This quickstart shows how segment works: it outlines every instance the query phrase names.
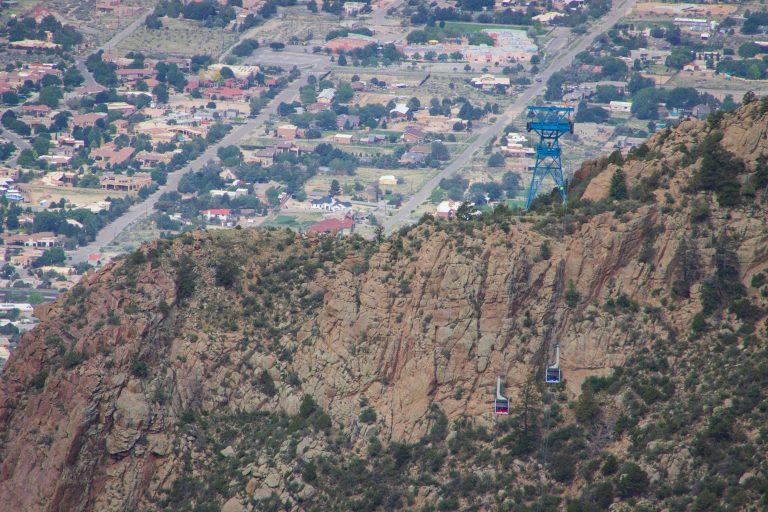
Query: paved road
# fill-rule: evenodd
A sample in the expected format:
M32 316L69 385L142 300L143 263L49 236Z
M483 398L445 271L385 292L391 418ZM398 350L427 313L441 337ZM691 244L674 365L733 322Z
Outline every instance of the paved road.
M496 122L481 129L475 141L469 144L461 154L447 166L431 179L415 194L392 216L385 219L383 224L387 233L391 232L402 224L408 221L412 212L427 200L432 191L436 188L441 180L454 174L466 167L477 150L487 145L490 140L501 131L530 104L535 97L543 93L546 82L553 73L560 71L569 65L577 54L587 49L596 37L606 32L631 10L637 0L625 0L616 3L610 12L591 27L588 33L578 39L565 50L554 56L547 67L539 76L542 82L535 82L529 86L517 97L515 101L502 115L498 117Z
M233 130L219 142L210 146L196 159L184 167L168 175L167 183L161 187L144 201L134 205L123 215L103 228L98 234L96 240L85 246L79 248L69 254L72 264L86 261L88 254L99 252L101 248L109 244L125 229L132 223L145 216L152 213L155 205L164 192L177 190L181 177L186 173L199 170L209 161L216 158L217 148L234 144L251 134L254 129L262 126L272 115L276 115L277 108L280 103L292 101L296 96L300 87L306 84L308 74L304 73L301 77L290 84L277 95L259 115Z
M5 162L5 166L6 165L10 167L15 167L19 155L22 150L27 149L31 149L30 143L24 138L8 129L4 128L1 137L6 139L11 142L15 144L17 148L17 153L12 157Z

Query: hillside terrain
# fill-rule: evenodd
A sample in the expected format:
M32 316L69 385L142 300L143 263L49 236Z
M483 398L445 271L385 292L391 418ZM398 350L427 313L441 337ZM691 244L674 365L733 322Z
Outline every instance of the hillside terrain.
M380 242L356 238L306 240L285 229L198 232L156 242L85 277L72 291L37 312L43 324L27 334L7 365L0 384L0 494L9 510L41 511L460 510L627 510L763 510L768 507L766 311L768 260L766 221L768 102L747 100L741 109L660 132L625 157L618 154L585 163L574 180L567 209L543 197L527 215L500 208L473 220L445 222L429 218ZM492 402L499 374L513 405L509 417L493 417ZM564 382L546 386L542 375L559 343Z

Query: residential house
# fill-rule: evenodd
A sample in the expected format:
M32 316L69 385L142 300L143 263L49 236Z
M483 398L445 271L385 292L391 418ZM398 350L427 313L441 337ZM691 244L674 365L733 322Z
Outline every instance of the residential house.
M335 134L332 141L338 144L349 145L353 143L353 136L350 134Z
M263 167L268 167L272 166L274 162L274 158L277 153L276 149L272 148L266 148L255 151L248 156L244 156L244 161L249 162L257 163Z
M131 113L135 110L134 106L128 103L124 102L112 102L107 104L107 109L108 111L124 113Z
M223 223L228 222L231 218L231 209L207 209L200 212L206 219L207 222L211 222L213 220L217 220Z
M278 138L287 139L295 139L298 134L298 130L297 126L290 124L286 124L284 125L278 126L276 134Z
M26 234L9 234L5 233L1 236L6 246L19 246L41 248L48 248L60 246L62 245L62 241L52 232L36 232L38 233Z
M79 126L83 128L94 127L98 121L103 119L106 120L108 114L100 112L96 112L94 113L90 113L74 115L72 118L72 126Z
M337 116L336 123L338 129L343 130L348 130L357 129L360 124L360 120L359 116L355 115L342 114L342 115Z
M134 159L141 163L142 168L147 168L156 167L160 164L168 165L172 160L176 152L171 152L161 153L155 152L141 151L135 155Z
M111 123L115 126L116 130L116 135L128 134L128 121L123 119L118 119Z
M454 201L448 200L447 201L443 201L438 205L434 214L435 217L447 219L454 219L457 210L462 203L458 201Z
M473 86L485 92L505 92L510 86L510 77L499 77L489 74L485 74L472 80Z
M386 137L376 134L370 134L359 138L358 142L361 144L370 144L368 145L378 144L385 141Z
M128 68L118 69L115 72L119 80L123 81L136 80L147 78L156 77L157 71L153 69L143 68L138 69Z
M418 143L424 141L426 138L426 133L418 127L412 126L407 126L401 136L402 141L409 143Z
M353 1L351 2L345 2L343 5L344 14L348 16L355 16L359 14L367 5L366 3Z
M390 118L395 119L401 118L405 118L410 110L407 104L401 103L402 104L397 104L394 108L390 110L389 115Z
M22 105L21 108L21 112L25 115L29 115L33 117L39 118L44 117L50 114L52 109L46 105Z
M355 223L354 219L349 216L345 216L343 219L325 219L309 227L307 230L307 235L347 235L354 232Z
M316 209L333 212L337 212L350 210L352 208L352 204L348 202L340 201L331 196L325 196L311 201L311 208Z
M399 183L398 182L397 178L393 175L382 175L378 180L379 185L382 186L395 186Z
M693 107L691 114L698 119L704 119L712 113L712 109L709 105L705 104L700 104Z
M423 165L426 161L426 155L422 153L407 151L400 157L399 162L406 165L417 165L415 166Z
M317 96L317 102L325 104L329 104L332 103L335 96L336 90L333 88L326 88L321 91Z
M100 178L100 183L103 190L112 190L134 192L146 187L148 187L152 185L151 174L142 172L131 176L119 174L109 173Z
M616 101L610 101L608 110L611 112L618 113L631 113L632 102Z
M128 161L135 151L133 147L126 147L119 149L112 143L108 143L101 147L92 150L90 154L91 158L95 159L95 164L99 167L104 168L108 165L114 166L122 164Z

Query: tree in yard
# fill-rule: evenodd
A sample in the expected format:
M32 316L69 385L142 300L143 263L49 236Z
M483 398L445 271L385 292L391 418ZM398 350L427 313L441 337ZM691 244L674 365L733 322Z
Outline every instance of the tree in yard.
M430 201L433 203L440 203L445 197L445 192L439 187L435 187L437 188L433 189L430 195Z
M617 169L613 174L611 179L609 193L609 198L615 200L623 200L628 198L628 192L625 174L621 169Z
M268 46L274 51L278 51L282 50L285 46L285 44L280 42L273 42Z
M339 66L346 66L347 64L347 60L345 56L346 55L339 55L337 62Z
M167 87L163 84L159 84L153 88L152 92L159 103L167 103L169 100L169 95Z
M225 66L223 67L222 67L220 71L221 77L223 79L229 79L234 78L234 73L231 68Z
M648 87L641 90L636 93L632 104L631 111L638 119L648 120L653 119L658 119L658 105L661 99L662 93L653 88Z
M51 108L58 108L59 102L63 96L62 90L58 87L54 86L48 86L44 87L40 90L38 100L41 104L49 106Z
M5 91L0 97L0 103L8 105L14 105L18 104L20 100L18 94L13 91Z
M445 161L450 159L450 154L447 147L443 143L435 141L431 145L431 154L434 159L441 161Z
M335 98L338 102L344 103L349 101L353 99L354 95L354 91L349 83L345 81L341 81L336 89ZM340 61L342 56L339 57Z
M513 172L506 172L503 176L501 185L507 197L515 197L523 191L523 187L521 178L520 174Z
M33 267L38 268L45 266L57 265L66 262L66 255L61 247L55 247L46 250L44 253L33 262Z
M340 194L341 192L340 184L338 180L334 179L333 179L330 186L329 195L332 196L336 196Z
M465 201L460 205L456 211L456 217L460 220L467 221L472 219L475 215L477 211L474 205L470 203Z
M504 167L505 163L505 159L503 154L499 152L496 152L489 157L488 162L488 166L496 168Z
M630 94L634 94L643 89L655 86L655 81L651 78L647 78L638 73L634 73L631 77L628 83L627 88Z
M269 187L266 191L266 197L269 204L273 207L277 206L279 203L279 197L280 193L278 189L274 187Z

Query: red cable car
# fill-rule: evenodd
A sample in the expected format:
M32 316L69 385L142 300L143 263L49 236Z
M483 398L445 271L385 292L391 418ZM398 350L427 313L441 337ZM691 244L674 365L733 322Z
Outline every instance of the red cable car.
M494 413L498 415L509 415L509 399L501 395L501 377L497 377L497 381L496 396L494 403Z

